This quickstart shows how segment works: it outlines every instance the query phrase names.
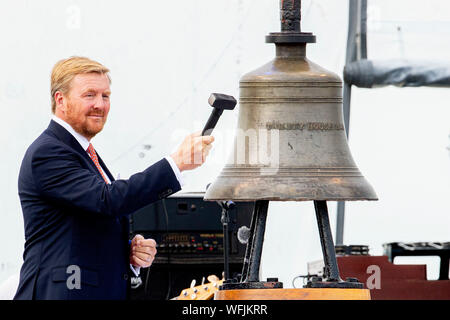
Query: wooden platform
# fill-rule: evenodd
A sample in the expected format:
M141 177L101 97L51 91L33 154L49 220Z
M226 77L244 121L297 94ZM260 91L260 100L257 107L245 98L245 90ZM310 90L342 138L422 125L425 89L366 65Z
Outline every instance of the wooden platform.
M303 288L301 289L251 289L229 290L220 290L215 293L214 300L370 300L370 291L367 289L345 289L323 288Z

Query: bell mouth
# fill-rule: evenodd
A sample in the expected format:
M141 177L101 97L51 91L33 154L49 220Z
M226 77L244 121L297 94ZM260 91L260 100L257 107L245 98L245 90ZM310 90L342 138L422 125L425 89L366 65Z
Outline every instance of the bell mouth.
M376 193L356 167L344 168L269 168L265 167L253 168L243 168L227 166L205 193L204 200L211 201L225 200L242 201L256 201L260 200L279 201L345 201L378 200Z

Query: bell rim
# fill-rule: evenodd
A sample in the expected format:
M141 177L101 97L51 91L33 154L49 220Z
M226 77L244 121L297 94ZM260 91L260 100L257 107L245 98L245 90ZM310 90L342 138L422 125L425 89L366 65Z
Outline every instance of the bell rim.
M311 189L307 189L307 192L297 192L297 194L292 193L274 192L270 195L268 195L268 191L261 191L261 189L255 188L250 188L251 192L246 189L242 190L242 195L235 195L236 188L222 188L222 190L216 188L211 185L205 193L203 199L206 201L221 201L225 200L240 201L246 202L263 200L272 201L293 202L310 201L378 201L379 199L372 187L362 176L365 186L363 191L362 188L342 188L340 194L333 195L327 192L319 191L321 188ZM359 190L356 194L352 195L355 190ZM346 191L347 195L343 195Z

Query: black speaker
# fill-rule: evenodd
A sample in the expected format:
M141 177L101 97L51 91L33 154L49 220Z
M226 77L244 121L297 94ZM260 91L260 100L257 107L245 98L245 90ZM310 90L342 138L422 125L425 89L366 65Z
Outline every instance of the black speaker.
M146 238L153 238L157 243L158 252L150 268L141 269L140 278L132 278L131 299L170 299L180 294L181 290L188 287L194 278L199 285L202 278L213 274L221 278L224 270L224 252L222 216L222 208L218 203L203 200L204 192L184 193L176 194L145 207L137 211L130 216L130 240L137 234L141 234ZM230 275L235 278L242 270L242 264L246 246L238 241L237 236L238 229L243 226L249 227L255 202L236 202L234 207L228 213L230 222L228 226Z

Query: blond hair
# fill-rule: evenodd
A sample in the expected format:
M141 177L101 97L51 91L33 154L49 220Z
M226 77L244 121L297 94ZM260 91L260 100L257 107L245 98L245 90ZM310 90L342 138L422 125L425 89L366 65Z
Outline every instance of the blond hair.
M70 90L71 82L76 75L81 74L93 73L106 74L110 82L109 69L97 62L85 57L73 56L72 57L58 61L52 69L51 78L51 91L52 113L55 113L56 106L55 93L58 91L66 95Z

